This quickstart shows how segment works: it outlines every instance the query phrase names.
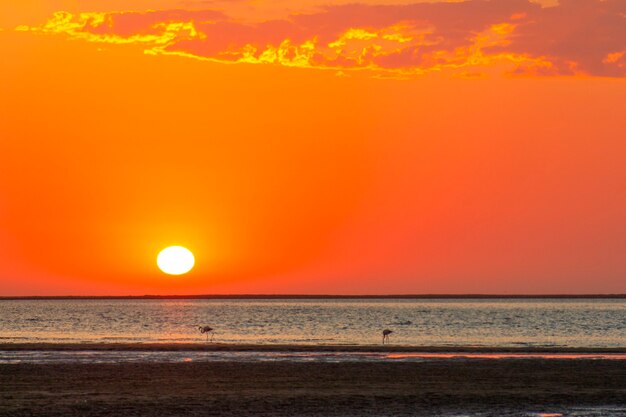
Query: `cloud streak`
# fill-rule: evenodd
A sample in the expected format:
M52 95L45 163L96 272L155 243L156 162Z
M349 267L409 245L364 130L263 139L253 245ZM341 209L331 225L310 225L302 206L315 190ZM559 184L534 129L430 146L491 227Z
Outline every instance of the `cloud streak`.
M459 76L477 77L486 71L516 75L626 77L626 3L620 0L562 0L558 6L545 8L526 0L471 0L462 2L382 6L356 4L327 7L320 12L292 15L288 18L255 22L239 22L222 12L211 10L192 11L180 10L70 14L58 11L47 23L37 27L20 27L16 29L60 34L96 43L140 44L147 54L162 55L167 54L225 63L273 64L293 67L327 69L347 73L358 70L381 76L412 77L431 72L447 72Z

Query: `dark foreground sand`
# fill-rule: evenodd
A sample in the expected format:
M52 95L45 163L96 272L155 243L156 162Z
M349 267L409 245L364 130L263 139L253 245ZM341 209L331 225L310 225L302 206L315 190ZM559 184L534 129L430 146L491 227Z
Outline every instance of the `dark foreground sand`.
M325 416L425 416L458 415L521 416L531 412L567 412L575 407L614 406L626 411L626 360L556 359L466 359L462 360L441 360L413 363L291 363L240 362L88 364L0 365L0 416Z

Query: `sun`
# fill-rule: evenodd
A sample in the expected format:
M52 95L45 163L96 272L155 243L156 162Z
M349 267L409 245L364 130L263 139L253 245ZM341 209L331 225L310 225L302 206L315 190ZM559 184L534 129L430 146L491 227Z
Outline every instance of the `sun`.
M171 246L162 250L157 257L157 264L160 270L165 273L171 275L181 275L190 271L193 267L195 263L195 259L192 252L186 248L181 246Z

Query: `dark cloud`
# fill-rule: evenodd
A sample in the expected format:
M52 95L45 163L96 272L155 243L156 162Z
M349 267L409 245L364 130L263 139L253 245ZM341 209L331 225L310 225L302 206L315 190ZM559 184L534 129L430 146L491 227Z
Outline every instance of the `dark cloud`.
M289 65L334 67L340 69L359 67L374 70L414 73L445 68L468 68L506 62L512 74L561 75L581 74L615 77L626 77L626 2L622 0L562 0L558 6L545 8L526 0L471 0L462 2L383 6L355 4L329 7L315 13L292 15L288 19L249 23L238 22L218 11L193 11L177 10L136 13L126 12L102 14L87 19L80 30L73 29L73 35L83 33L131 38L136 35L161 36L152 50L156 53L176 53L218 60L250 62L271 62ZM193 25L195 32L190 34L188 24L179 37L169 23L185 23ZM110 38L96 38L95 41L110 41Z

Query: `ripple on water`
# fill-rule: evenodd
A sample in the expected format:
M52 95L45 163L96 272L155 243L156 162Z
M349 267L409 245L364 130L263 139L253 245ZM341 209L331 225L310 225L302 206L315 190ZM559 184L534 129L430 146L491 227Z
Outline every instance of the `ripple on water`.
M366 345L379 343L380 331L385 328L393 329L391 343L416 346L552 346L575 347L626 347L626 340L623 336L626 313L626 299L560 299L430 300L408 299L379 300L332 300L22 300L0 301L0 339L11 342L32 341L52 342L61 340L79 343L106 340L151 342L201 339L197 325L210 325L216 330L215 339L226 343L292 344L314 344L329 341L339 344L355 344Z

